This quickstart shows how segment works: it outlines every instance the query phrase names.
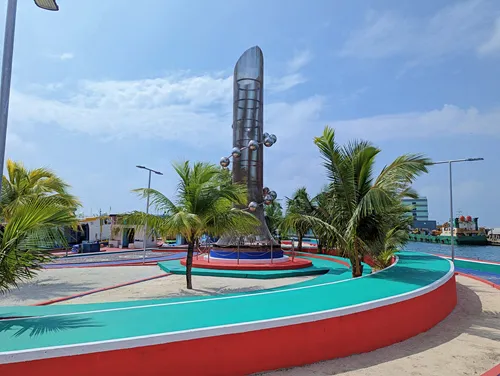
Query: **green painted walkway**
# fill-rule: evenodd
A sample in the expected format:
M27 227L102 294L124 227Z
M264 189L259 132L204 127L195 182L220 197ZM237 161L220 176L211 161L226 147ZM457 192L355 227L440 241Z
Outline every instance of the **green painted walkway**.
M97 304L36 307L0 307L0 317L29 315L36 317L7 320L0 320L0 364L6 357L5 352L95 342L161 334L233 324L240 324L262 320L276 319L289 316L307 314L355 305L411 292L429 285L451 274L451 265L449 261L436 256L411 252L398 253L399 259L397 264L381 272L353 280L328 280L332 275L326 274L304 283L251 293L155 300Z
M500 274L500 264L496 263L490 263L486 261L479 261L460 259L455 258L454 264L458 268L470 269L485 272Z
M286 278L304 276L322 275L327 273L336 274L343 274L349 270L345 265L326 260L314 258L302 257L310 260L314 263L310 267L292 270L224 270L218 269L192 268L192 274L194 275L233 278L271 279L278 278ZM186 267L181 265L180 260L172 260L158 263L158 266L164 271L168 273L186 275ZM351 277L349 272L343 279Z

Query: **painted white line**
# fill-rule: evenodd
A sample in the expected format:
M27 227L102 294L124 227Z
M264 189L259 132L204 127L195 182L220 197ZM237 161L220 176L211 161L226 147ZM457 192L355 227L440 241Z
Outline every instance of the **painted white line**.
M459 258L455 258L455 260L457 260L467 262L483 264L490 265L494 265L500 267L500 263L490 262L482 260L475 260Z
M500 263L492 261L480 260L469 259L467 258L455 257L455 260L463 261L465 262L478 263L482 264L498 266L500 267ZM451 256L439 254L435 254L426 252L422 252L420 251L417 253L422 253L433 256L438 257L449 260L451 259ZM414 251L409 251L412 252L416 252Z
M357 313L409 300L428 293L442 286L454 276L454 267L450 261L450 269L444 276L430 284L410 292L405 293L364 303L322 311L270 319L247 322L187 330L126 338L69 345L6 352L0 353L0 364L11 363L57 357L78 355L156 345L223 335L240 333L306 323Z
M286 288L274 291L266 291L255 293L251 293L239 295L224 296L220 297L203 299L174 302L122 307L97 310L82 311L48 315L32 316L25 318L21 318L3 319L2 322L7 322L25 320L41 319L46 318L71 316L80 315L95 314L111 312L123 311L139 309L145 309L168 306L200 303L223 300L237 299L246 298L264 295L283 293L293 291L316 288L326 286L352 281L352 279L345 279L345 280L329 282L318 284L292 288ZM392 265L385 269L356 278L356 280L372 276L381 272L386 271L398 264L399 258L396 257L396 261Z

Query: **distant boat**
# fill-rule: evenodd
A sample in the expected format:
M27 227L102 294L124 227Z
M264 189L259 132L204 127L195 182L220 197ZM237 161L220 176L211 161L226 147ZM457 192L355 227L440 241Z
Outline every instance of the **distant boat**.
M493 228L489 230L487 236L488 243L491 245L495 245L500 246L500 228Z
M302 249L305 250L317 250L318 246L317 239L313 238L303 238L302 243ZM283 250L287 250L292 248L292 240L282 240L281 243L281 247ZM293 246L296 251L298 247L298 239L294 238L293 239Z
M453 238L453 243L456 245L487 245L488 241L485 229L478 226L478 218L473 218L470 216L461 216L454 219ZM430 233L415 229L409 234L410 241L423 242L427 242L443 244L451 244L452 239L451 232L451 227L449 223L444 223L441 228Z

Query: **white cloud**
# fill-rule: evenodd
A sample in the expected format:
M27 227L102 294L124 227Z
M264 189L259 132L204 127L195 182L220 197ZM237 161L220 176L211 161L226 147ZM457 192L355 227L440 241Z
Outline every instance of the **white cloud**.
M74 54L72 53L64 53L60 55L60 59L63 60L70 60L74 58Z
M312 59L312 53L308 50L302 50L304 51L296 52L293 58L287 63L288 69L288 71L292 73L296 72L306 66Z
M300 73L292 73L279 78L275 78L271 77L268 80L268 89L273 92L279 92L286 91L294 87L307 81L305 77Z
M74 58L75 56L73 53L69 52L65 52L60 54L56 54L48 55L53 59L55 59L63 61L70 60Z
M36 150L36 145L31 141L24 139L18 134L8 130L7 134L6 143L6 152L5 159L9 158L14 159L22 159L23 156Z
M500 53L500 17L496 18L495 26L490 37L484 43L479 46L478 51L479 55L492 55Z
M71 89L69 85L50 85L45 91L38 87L34 87L31 93L13 91L11 115L12 122L22 127L37 127L37 131L46 124L57 125L65 129L111 139L119 139L125 137L157 138L198 143L209 138L214 132L222 132L220 136L230 135L232 119L232 77L213 76L209 75L199 76L176 75L161 78L125 81L81 81ZM265 118L273 118L276 112L272 108L280 108L286 110L287 125L293 124L321 108L321 100L317 98L293 103L272 103L266 104ZM293 86L299 80L271 79L271 90L285 90ZM280 113L276 123L281 124L284 113ZM292 119L289 114L295 114Z
M392 12L371 12L367 15L365 27L352 33L347 40L340 53L341 56L362 58L385 58L393 56L399 56L410 59L412 65L428 62L449 55L473 51L490 35L493 20L500 10L495 6L495 2L483 0L470 0L466 1L455 2L450 6L443 8L428 18L419 18L412 16L407 16Z
M318 96L314 96L303 100L291 103L282 102L269 104L266 109L265 116L266 116L265 127L267 132L275 133L280 140L290 141L297 140L296 136L302 132L308 133L311 138L307 141L312 141L312 135L310 135L311 127L318 123L325 101L324 97ZM286 149L290 146L284 142L276 143L276 147Z
M500 110L494 110L487 112L481 112L475 108L463 109L453 105L446 105L440 109L423 112L417 112L381 115L370 117L339 121L329 123L334 127L353 136L367 138L374 140L392 139L436 137L440 135L461 134L466 135L470 134L500 137Z

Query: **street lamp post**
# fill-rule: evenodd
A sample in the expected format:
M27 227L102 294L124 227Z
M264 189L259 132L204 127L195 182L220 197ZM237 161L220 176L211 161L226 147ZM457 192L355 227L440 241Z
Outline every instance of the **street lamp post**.
M154 170L141 165L136 165L137 168L146 170L149 172L148 183L147 200L146 213L146 217L144 226L144 230L143 251L143 264L145 263L146 251L146 245L148 236L147 235L147 219L149 212L149 191L151 187L151 173L153 172L158 175L163 175L163 173Z
M5 29L3 51L2 69L1 76L0 101L0 161L1 171L3 171L5 154L7 128L11 80L14 40L17 5L17 0L8 0L7 7ZM39 7L46 10L56 11L59 10L58 6L55 0L35 0L35 4ZM2 179L0 179L0 193L2 186Z
M450 223L451 245L451 257L453 264L455 259L454 244L454 227L453 220L454 222L453 207L453 201L452 178L452 163L480 161L484 160L484 158L469 158L465 159L450 160L444 161L432 162L431 165L444 164L448 164L449 168L449 186L450 208Z

